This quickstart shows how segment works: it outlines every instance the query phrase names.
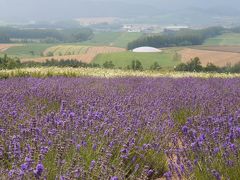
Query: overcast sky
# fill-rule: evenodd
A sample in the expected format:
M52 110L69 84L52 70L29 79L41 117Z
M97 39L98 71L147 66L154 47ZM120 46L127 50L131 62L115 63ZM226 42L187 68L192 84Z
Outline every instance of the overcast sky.
M169 11L174 11L183 9L194 8L209 9L207 8L219 9L223 12L229 13L234 12L239 12L240 8L240 0L172 0L0 0L0 20L43 20L64 19L84 17L109 16L117 16L121 17L136 16L150 16L158 14L163 14Z

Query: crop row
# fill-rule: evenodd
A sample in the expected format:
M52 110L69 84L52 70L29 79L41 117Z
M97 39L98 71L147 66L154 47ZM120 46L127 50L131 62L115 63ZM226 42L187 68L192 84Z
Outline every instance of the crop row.
M57 46L51 47L46 50L45 50L44 54L47 56L51 54L54 56L59 56L70 55L74 55L85 54L87 51L89 47L85 46L76 46L66 45L62 46L61 45Z
M0 179L109 179L113 180L128 179L155 179L159 178L174 179L238 179L240 175L239 169L240 165L239 155L240 149L240 78L210 78L206 79L200 78L150 78L136 77L114 78L99 78L87 77L77 78L54 77L50 78L13 78L0 81Z

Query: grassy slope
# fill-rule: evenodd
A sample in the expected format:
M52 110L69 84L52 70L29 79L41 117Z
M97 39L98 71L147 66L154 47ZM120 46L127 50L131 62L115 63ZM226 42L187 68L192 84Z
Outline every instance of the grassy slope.
M22 46L14 47L10 48L3 53L7 54L12 57L26 58L39 57L41 56L41 53L43 53L45 49L49 48L50 47L54 45L50 44L42 44L38 43L40 44L34 43L36 44L26 44ZM33 55L31 52L32 50L34 53Z
M240 45L240 33L225 33L225 34L212 38L208 39L204 44L205 45Z
M142 33L138 33L118 32L99 32L98 34L97 32L93 39L82 43L67 43L64 45L82 45L101 46L112 46L121 47L125 48L129 42L130 42L142 36ZM27 58L29 58L40 57L42 52L43 52L48 48L52 46L60 45L62 44L48 44L34 43L32 44L25 44L24 46L16 47L9 48L8 50L3 53L5 53L12 57ZM34 55L31 54L31 51L33 51ZM0 56L4 55L0 52Z
M93 39L90 40L82 43L80 44L89 45L99 45L114 46L119 47L126 48L128 43L138 38L144 34L140 33L136 33L120 32L98 32L100 33L96 33Z
M148 69L154 62L158 62L159 63L161 67L167 68L171 68L178 64L179 62L178 60L174 60L174 52L170 51L165 51L162 53L141 53L125 52L117 53L105 54L101 54L97 56L93 62L99 64L103 65L102 64L107 61L112 61L116 67L126 68L129 64L130 66L133 60L139 60L142 64L145 69Z

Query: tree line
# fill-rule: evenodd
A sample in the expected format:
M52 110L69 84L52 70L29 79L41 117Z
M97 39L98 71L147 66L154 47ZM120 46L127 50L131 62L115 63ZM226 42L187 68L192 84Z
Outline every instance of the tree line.
M12 69L17 68L21 66L21 63L19 59L17 58L11 58L6 55L2 56L4 57L0 57L0 69Z
M66 29L59 30L57 29L22 29L10 27L0 27L0 43L9 43L14 42L17 38L18 42L20 40L24 41L29 40L35 40L33 39L39 40L42 42L50 43L63 42L69 43L74 42L80 42L88 40L92 38L93 36L93 32L91 29L87 28Z
M199 58L198 57L194 57L196 58L190 60L190 61L186 63L182 63L175 67L177 68L173 69L176 71L194 72L210 72L227 73L240 73L240 62L234 65L231 65L229 64L223 67L219 67L213 64L214 63L209 63L205 66L207 67L203 67Z
M19 60L21 59L8 57L7 55L2 56L4 57L0 57L0 70L7 69L25 68L38 67L68 67L77 68L81 67L86 68L97 68L116 69L121 69L123 68L116 67L112 61L107 61L102 64L102 65L95 63L85 63L74 59L62 60L56 60L53 58L49 60L47 60L43 62L36 62L32 61L26 62L22 62ZM127 67L124 67L124 69L132 70L136 71L140 71L144 70L144 68L142 64L139 60L132 60ZM162 68L156 61L150 68L150 70L154 70L156 71L162 69Z
M53 58L49 60L42 62L36 62L32 61L28 62L22 62L17 58L13 58L9 57L6 55L2 56L4 57L0 57L0 70L3 69L14 69L18 68L37 67L68 67L77 68L81 67L86 68L96 68L117 69L121 69L123 68L116 67L112 61L107 61L102 64L102 65L95 63L90 63L90 64L75 60L75 59L62 60L58 61ZM240 62L232 66L230 64L223 67L219 67L211 63L208 63L206 67L202 66L200 59L197 57L195 58L190 60L189 62L180 64L174 68L174 71L195 72L208 72L229 73L240 73ZM132 60L129 64L128 66L124 67L124 69L132 70L137 71L142 71L145 69L142 64L139 60ZM150 66L149 70L155 71L159 71L163 68L156 62L155 62Z
M157 35L145 36L133 41L128 44L128 50L131 50L138 47L145 46L149 46L157 48L168 47L180 46L201 45L206 39L222 34L225 30L224 28L220 27L212 27L208 28L199 30L185 29L178 31L170 31L165 32L161 35Z
M60 67L71 67L75 68L82 67L100 67L100 65L94 63L90 64L89 64L79 61L73 59L65 60L60 60L60 61L52 59L42 62L36 62L32 61L26 62L21 62L20 59L16 58L12 58L7 56L7 55L2 56L4 57L0 57L0 70L7 69L25 68L30 67L49 67L53 66Z

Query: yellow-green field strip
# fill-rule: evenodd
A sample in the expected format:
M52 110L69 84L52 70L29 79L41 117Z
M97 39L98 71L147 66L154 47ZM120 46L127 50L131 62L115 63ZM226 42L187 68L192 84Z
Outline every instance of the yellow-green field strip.
M45 50L45 54L49 53L53 53L54 56L65 55L77 55L86 53L89 47L87 46L82 46L66 45L62 45L51 47Z
M178 72L172 72L168 71L164 72L144 71L132 71L128 70L112 69L89 68L64 68L50 67L48 68L29 68L10 70L1 70L0 73L0 78L22 77L49 77L56 76L77 77L81 77L85 76L94 77L104 77L108 78L117 77L161 77L182 78L186 77L207 78L240 78L240 74L236 74L216 73L200 73Z

